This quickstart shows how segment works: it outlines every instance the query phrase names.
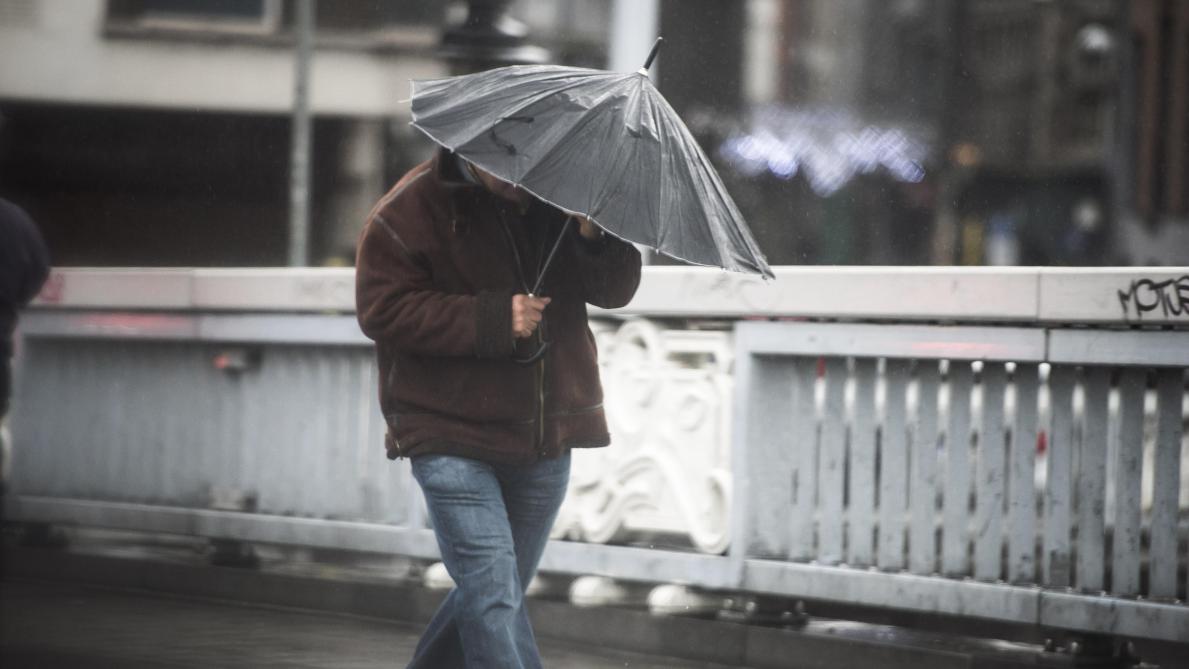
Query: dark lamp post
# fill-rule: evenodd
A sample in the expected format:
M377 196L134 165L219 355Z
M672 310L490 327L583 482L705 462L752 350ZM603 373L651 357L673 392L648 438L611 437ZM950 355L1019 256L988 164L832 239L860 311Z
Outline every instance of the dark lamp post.
M546 49L528 43L527 26L506 14L510 0L467 0L468 10L466 19L460 24L447 28L443 35L438 51L438 56L450 62L452 70L457 74L479 71L503 65L544 63L550 59L550 54Z

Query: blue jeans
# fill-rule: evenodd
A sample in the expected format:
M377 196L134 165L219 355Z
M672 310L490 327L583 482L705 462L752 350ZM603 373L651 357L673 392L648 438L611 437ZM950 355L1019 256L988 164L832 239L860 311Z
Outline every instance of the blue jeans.
M543 459L527 465L500 465L447 455L425 455L412 458L412 471L423 492L445 567L457 585L442 603L419 642L409 669L494 668L541 668L541 663L524 602L524 591L534 575L567 487L571 460L568 453L556 459Z

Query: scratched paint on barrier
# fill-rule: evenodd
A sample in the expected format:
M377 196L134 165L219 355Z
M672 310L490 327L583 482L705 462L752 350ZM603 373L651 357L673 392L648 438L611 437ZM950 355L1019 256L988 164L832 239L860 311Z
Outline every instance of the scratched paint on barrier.
M60 271L52 271L37 297L38 301L45 304L57 304L63 301L65 282L65 277Z
M1118 290L1118 296L1123 313L1123 317L1125 321L1141 320L1149 313L1167 318L1172 317L1189 317L1189 275L1184 275L1178 278L1159 281L1148 279L1136 279L1131 281L1127 290Z

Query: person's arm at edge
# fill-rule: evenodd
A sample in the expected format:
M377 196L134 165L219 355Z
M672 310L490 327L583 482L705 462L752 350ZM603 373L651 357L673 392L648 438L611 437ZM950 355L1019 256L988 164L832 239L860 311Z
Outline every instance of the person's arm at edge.
M32 220L27 219L27 234L28 260L23 279L21 293L18 297L22 306L27 306L41 290L48 278L50 271L50 258L48 249L36 225Z
M639 251L631 244L605 233L592 223L584 224L580 218L576 218L575 244L577 248L578 269L582 280L585 301L597 307L609 309L622 307L629 303L634 296L640 282L642 261Z

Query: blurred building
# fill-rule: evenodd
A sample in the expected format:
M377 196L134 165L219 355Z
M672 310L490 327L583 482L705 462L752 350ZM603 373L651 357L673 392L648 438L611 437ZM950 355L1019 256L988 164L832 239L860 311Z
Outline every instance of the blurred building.
M1124 79L1120 142L1125 149L1120 165L1120 217L1123 223L1120 244L1130 261L1139 264L1189 264L1189 3L1182 0L1133 0L1129 4L1129 42L1132 46L1125 64L1130 75Z
M1122 262L1108 243L1117 222L1114 214L1115 186L1121 176L1116 168L1123 147L1116 136L1119 125L1126 20L1116 0L1077 0L1039 3L1031 0L965 2L955 17L962 39L956 50L959 68L949 102L955 113L945 147L950 171L943 196L953 200L952 208L943 204L946 227L938 229L932 256L938 262L963 264L1090 265Z
M1168 0L370 0L318 3L311 100L314 117L311 263L349 263L357 231L370 205L401 172L427 156L432 147L408 127L408 80L449 73L442 40L476 5L499 15L500 29L523 32L556 63L627 70L638 68L657 33L667 38L652 75L707 148L773 264L1104 264L1189 263L1186 108L1189 1ZM291 114L294 92L293 0L0 0L0 192L21 202L41 221L59 265L277 265L286 263Z
M946 147L949 152L949 191L956 205L942 216L952 225L935 239L935 260L963 264L1088 265L1111 264L1189 264L1189 210L1186 206L1189 111L1185 103L1189 80L1189 4L1180 0L1074 0L1039 2L1028 0L982 0L964 3L956 18L962 40L958 50L960 68L950 103L956 113Z
M41 223L59 265L280 265L286 263L291 126L295 69L295 4L290 0L0 0L0 193L24 204ZM617 47L610 35L612 22L654 34L654 0L530 0L508 1L376 0L341 2L316 2L316 36L310 89L313 124L310 260L314 264L350 263L357 233L371 205L403 171L428 156L433 147L408 126L410 79L445 75L452 69L442 53L443 31L467 18L468 4L498 15L501 29L525 30L559 62L604 68L612 52L646 53L652 38Z
M294 92L293 4L276 0L0 0L0 186L7 195L25 204L42 225L58 265L264 265L286 263L291 112ZM311 104L314 115L312 262L350 262L358 226L396 167L391 147L402 142L407 114L408 78L437 75L442 67L431 56L445 11L436 0L404 0L398 3L318 3L318 33L312 73Z
M1186 3L1179 0L888 0L753 0L736 3L706 3L665 0L661 28L668 36L681 21L697 21L698 48L720 61L692 68L685 81L662 70L661 88L692 121L705 144L716 147L731 187L773 263L875 264L1165 264L1189 262L1189 225L1185 219L1186 146Z

